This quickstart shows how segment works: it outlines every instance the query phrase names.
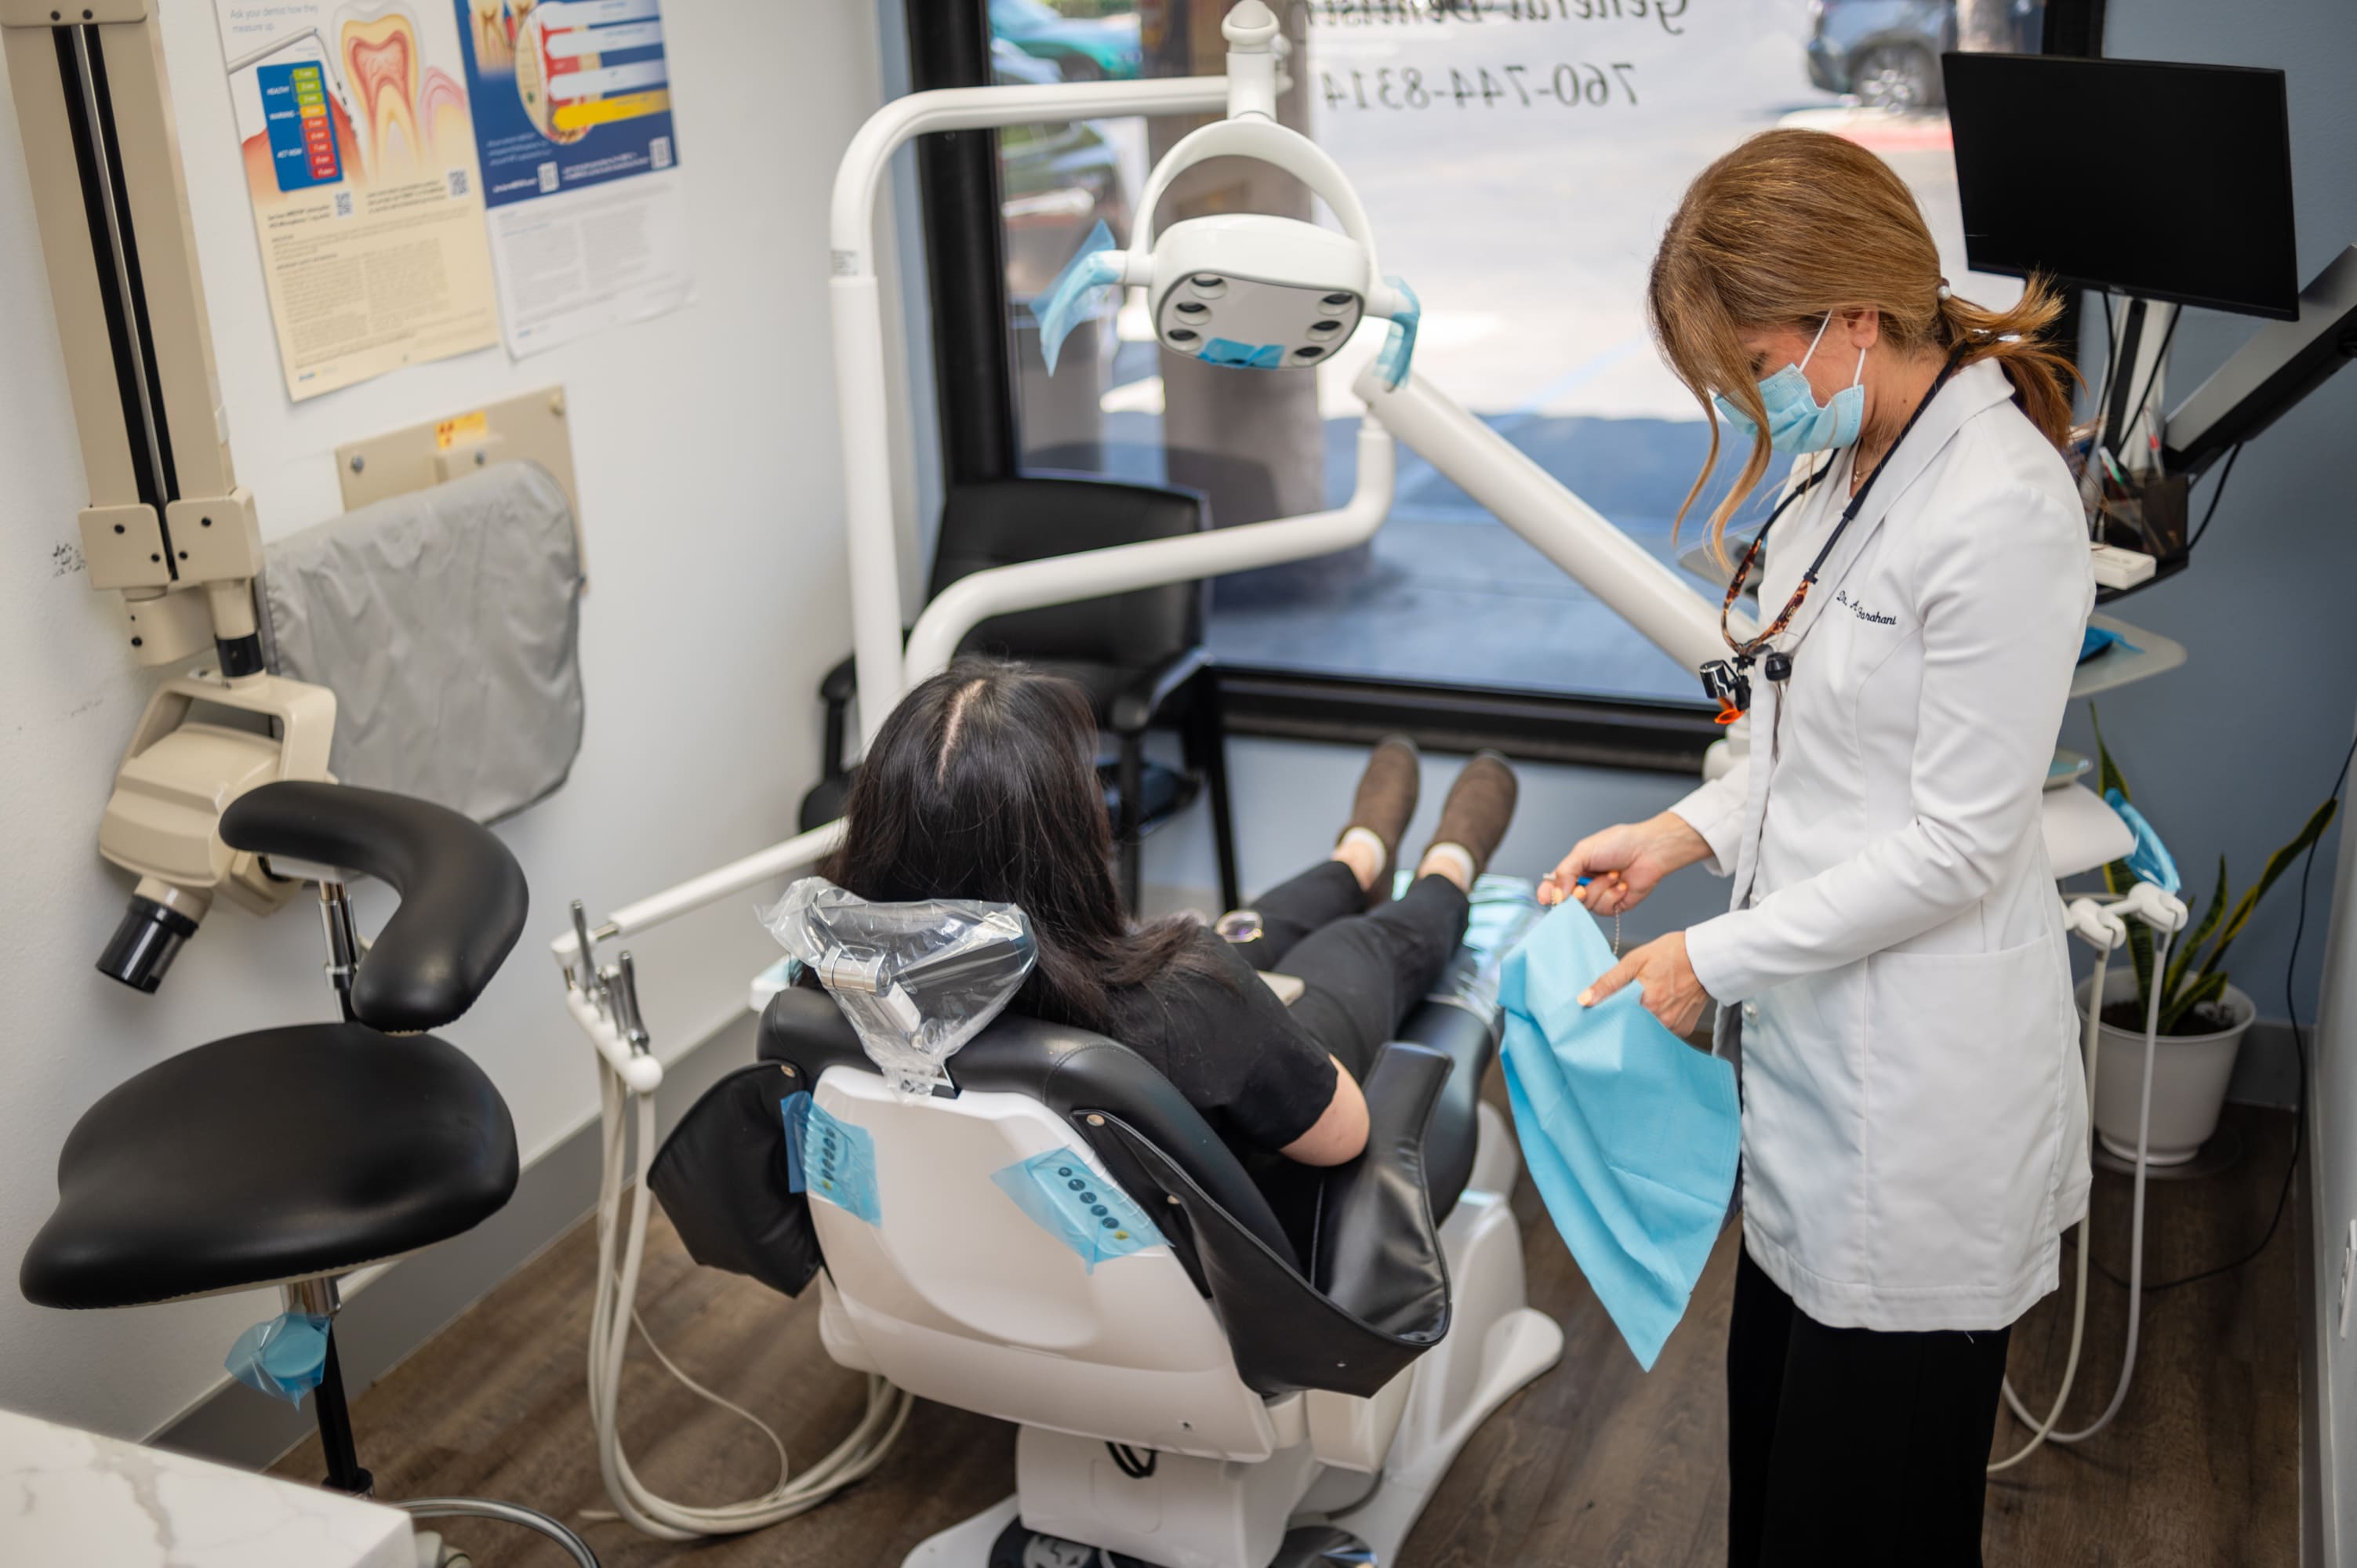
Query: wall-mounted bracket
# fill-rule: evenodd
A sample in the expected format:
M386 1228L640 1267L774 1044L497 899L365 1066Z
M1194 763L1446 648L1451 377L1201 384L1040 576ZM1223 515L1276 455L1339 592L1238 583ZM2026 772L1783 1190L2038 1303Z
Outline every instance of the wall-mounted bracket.
M347 443L335 449L342 499L347 510L461 478L490 464L510 460L533 461L548 471L565 495L572 510L576 546L586 574L586 553L565 392L561 386L552 386L455 414Z

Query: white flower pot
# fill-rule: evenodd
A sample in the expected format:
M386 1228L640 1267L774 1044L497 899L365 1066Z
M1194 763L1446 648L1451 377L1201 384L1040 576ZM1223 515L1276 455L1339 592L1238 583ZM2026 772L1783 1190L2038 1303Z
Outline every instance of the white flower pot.
M2243 1036L2255 1019L2255 1006L2246 993L2229 984L2220 1004L2233 1021L2225 1030L2198 1036L2160 1036L2157 1045L2147 1160L2154 1166L2190 1162L2215 1130ZM2092 1121L2104 1148L2123 1160L2134 1161L2136 1147L2146 1048L2143 1028L2125 1029L2101 1023L2097 1036L2100 1057ZM2136 994L2134 968L2124 950L2114 954L2106 978L2105 1002L2133 1000ZM2091 980L2078 988L2083 1041L2083 1017Z

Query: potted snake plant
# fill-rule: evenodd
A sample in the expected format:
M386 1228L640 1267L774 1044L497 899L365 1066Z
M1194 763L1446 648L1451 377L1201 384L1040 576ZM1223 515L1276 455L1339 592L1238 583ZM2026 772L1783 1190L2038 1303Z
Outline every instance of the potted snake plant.
M2126 1160L2135 1157L2143 1090L2146 1028L2156 989L2159 999L2147 1160L2156 1166L2190 1162L2213 1133L2243 1037L2256 1016L2253 1000L2231 981L2222 961L2261 901L2332 822L2338 802L2329 799L2311 814L2296 837L2270 856L2257 879L2237 897L2232 894L2225 857L2220 855L2215 889L2191 926L2176 939L2164 967L2156 964L2156 934L2140 921L2129 920L2128 963L2111 966L2101 1007L2096 1047L2103 1053L2093 1114L2096 1133L2108 1151ZM2097 725L2098 783L2104 799L2116 807L2130 800L2127 783L2104 742ZM2125 860L2104 867L2105 889L2114 896L2125 894L2137 878ZM2082 1011L2088 1005L2092 979L2079 989Z

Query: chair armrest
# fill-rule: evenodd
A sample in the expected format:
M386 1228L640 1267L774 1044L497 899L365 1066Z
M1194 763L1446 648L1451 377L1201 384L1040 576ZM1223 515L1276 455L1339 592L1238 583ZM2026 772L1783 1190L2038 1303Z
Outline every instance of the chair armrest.
M1145 670L1130 686L1114 696L1107 715L1109 726L1117 735L1133 736L1143 732L1169 698L1200 672L1210 663L1207 650L1198 643Z
M848 655L825 673L819 686L819 693L823 702L832 706L846 705L857 693L857 684L856 655Z
M1366 1148L1358 1159L1328 1174L1322 1191L1315 1248L1315 1285L1330 1299L1372 1327L1399 1335L1447 1317L1448 1283L1426 1187L1424 1155L1426 1128L1452 1068L1450 1058L1424 1047L1394 1041L1380 1052L1362 1086L1371 1118Z
M259 786L236 800L221 815L219 834L231 848L335 866L375 876L394 888L401 901L355 972L350 993L351 1010L361 1022L391 1032L436 1028L458 1017L479 998L520 936L527 915L528 891L522 869L501 840L458 812L412 797L337 784L285 780Z

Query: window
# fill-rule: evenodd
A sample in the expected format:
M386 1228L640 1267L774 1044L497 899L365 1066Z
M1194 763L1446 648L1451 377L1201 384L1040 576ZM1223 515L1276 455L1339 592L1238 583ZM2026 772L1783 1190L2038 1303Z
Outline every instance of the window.
M1995 306L2018 297L2018 282L1966 274L1937 58L1966 34L1978 47L2034 48L2043 12L2024 0L1297 0L1283 11L1296 47L1283 117L1329 150L1353 180L1372 220L1383 271L1407 279L1424 304L1416 368L1662 559L1676 564L1671 524L1708 448L1701 411L1656 358L1641 316L1644 276L1655 239L1687 182L1711 159L1758 130L1799 124L1848 136L1888 158L1917 193L1959 292ZM1151 161L1192 125L1165 119L1032 129L1001 137L1008 274L1022 463L1203 489L1221 524L1254 521L1335 504L1351 489L1359 406L1348 384L1383 342L1378 322L1308 375L1218 371L1163 353L1146 330L1141 297L1071 338L1053 379L1042 365L1027 307L1101 217L1125 244L1129 209ZM1370 545L1348 554L1221 581L1215 592L1212 649L1225 666L1698 705L1696 681L1404 446L1394 510ZM1061 0L1062 27L1117 30L1148 76L1220 70L1219 0ZM1274 171L1222 159L1189 173L1163 220L1228 209L1312 215L1308 194ZM1053 55L1044 0L991 0L997 47L1068 76L1094 71L1111 46ZM1700 513L1681 542L1688 554L1701 542Z

